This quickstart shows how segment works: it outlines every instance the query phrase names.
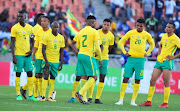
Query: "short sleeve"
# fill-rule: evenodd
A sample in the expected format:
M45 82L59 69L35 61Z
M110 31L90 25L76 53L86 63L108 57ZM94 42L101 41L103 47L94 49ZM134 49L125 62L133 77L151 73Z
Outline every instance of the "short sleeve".
M42 44L47 45L48 43L48 35L50 34L45 35L45 36L43 40Z
M62 35L62 39L61 46L59 47L64 48L65 47L65 43L64 38Z
M111 39L109 45L114 45L114 36L115 35L111 34Z
M177 36L176 45L179 49L180 47L180 40Z
M13 37L17 37L17 32L15 27L13 26L11 30L11 35L9 36Z
M79 34L78 34L72 39L76 42L78 41Z

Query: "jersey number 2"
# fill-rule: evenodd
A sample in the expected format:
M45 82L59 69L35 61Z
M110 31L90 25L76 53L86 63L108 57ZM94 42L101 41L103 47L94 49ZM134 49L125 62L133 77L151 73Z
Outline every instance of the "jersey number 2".
M81 36L85 38L84 39L82 42L82 47L86 47L88 46L83 43L87 40L87 35L86 35Z

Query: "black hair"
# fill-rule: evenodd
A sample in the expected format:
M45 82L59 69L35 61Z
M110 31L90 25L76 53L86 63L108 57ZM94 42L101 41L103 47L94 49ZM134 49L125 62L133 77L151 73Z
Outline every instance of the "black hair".
M167 23L173 25L174 30L176 26L175 25L173 22L169 22Z
M141 23L145 24L145 20L142 18L141 18L136 21L139 23Z
M38 13L35 18L35 22L37 22L37 21L40 16L44 16L44 14L42 13Z
M24 14L24 11L20 10L22 11L20 11L17 13Z
M92 15L90 15L87 17L87 21L88 19L92 19L96 20L96 17Z
M110 22L111 24L111 20L106 18L107 19L104 19L103 23L106 22Z
M40 18L47 18L50 23L50 18L47 16L43 16Z

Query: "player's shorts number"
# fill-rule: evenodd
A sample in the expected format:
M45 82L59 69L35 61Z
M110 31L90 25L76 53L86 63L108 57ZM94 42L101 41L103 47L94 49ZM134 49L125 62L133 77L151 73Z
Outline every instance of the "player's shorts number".
M135 44L139 44L140 45L141 44L141 40L137 39L136 38Z
M54 45L54 49L57 49L57 45L55 43Z
M82 42L82 47L86 47L88 46L83 43L87 40L87 35L86 35L81 36L85 38L84 39Z

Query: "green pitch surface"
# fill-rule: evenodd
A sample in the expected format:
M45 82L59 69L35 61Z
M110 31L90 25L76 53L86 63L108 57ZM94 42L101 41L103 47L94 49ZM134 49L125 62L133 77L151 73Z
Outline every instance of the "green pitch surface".
M141 107L137 106L137 107L130 106L130 102L131 100L132 94L125 94L124 102L124 106L118 106L113 103L117 102L119 99L119 93L117 92L103 92L103 93L100 100L105 104L101 105L95 104L85 105L81 104L76 98L76 103L68 103L67 101L70 99L71 95L71 90L57 89L55 90L57 91L56 98L56 102L37 102L25 100L20 101L16 101L15 87L4 86L0 86L0 111L167 111L165 110L172 111L179 111L180 105L180 95L170 95L169 106L170 107L165 109L163 108L158 108L159 105L162 104L163 100L163 94L155 94L152 103L153 107ZM139 94L136 103L139 104L143 103L147 98L147 95L141 94ZM92 96L95 97L95 94Z

